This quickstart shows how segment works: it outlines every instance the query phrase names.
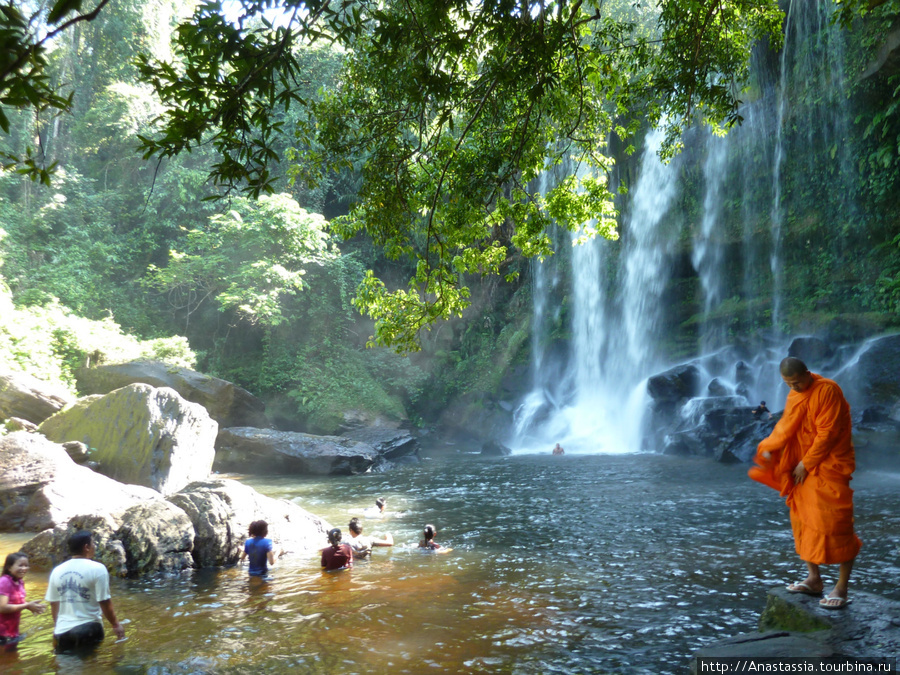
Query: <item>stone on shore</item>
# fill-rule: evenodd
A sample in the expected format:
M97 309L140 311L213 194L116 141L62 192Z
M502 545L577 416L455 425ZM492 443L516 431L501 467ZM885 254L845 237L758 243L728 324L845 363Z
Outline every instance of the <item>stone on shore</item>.
M23 372L0 372L0 420L14 417L23 419L33 424L39 424L71 402L72 398L66 391L25 373Z
M79 389L86 394L106 394L130 384L143 383L159 388L167 387L176 391L186 400L204 406L212 419L222 427L242 426L263 427L270 426L265 414L265 404L249 392L233 383L184 368L175 367L160 361L141 360L124 363L100 365L76 370L76 378Z
M67 542L69 535L84 528L93 532L96 549L95 559L104 564L113 576L133 577L156 573L176 572L193 567L191 552L194 535L193 525L185 512L157 495L153 499L137 504L119 513L95 513L76 516L63 525L43 531L24 545L22 550L29 555L30 562L37 569L50 569L68 558Z
M88 396L42 422L40 432L55 442L80 441L90 448L92 460L98 462L100 472L118 481L150 487L165 495L174 493L192 481L205 478L209 475L215 456L214 444L218 426L201 405L186 401L173 390L166 388L158 389L146 384L131 384L104 396Z
M369 444L337 436L318 436L296 432L287 432L246 427L221 429L216 440L216 453L215 470L260 473L286 473L308 475L351 475L364 473L372 469L381 458L379 452Z
M98 513L107 516L124 511L138 503L160 499L160 495L150 488L120 483L75 463L63 447L48 440L42 435L25 432L17 432L0 438L0 466L4 467L0 475L0 531L38 531L64 525L73 517L88 513Z
M691 673L699 673L698 658L771 658L778 659L804 657L826 659L836 663L871 664L873 659L895 657L900 651L900 602L851 588L851 604L840 610L829 610L819 606L820 596L788 593L785 588L779 587L768 591L766 606L761 615L759 632L730 637L705 647L694 654L691 664Z

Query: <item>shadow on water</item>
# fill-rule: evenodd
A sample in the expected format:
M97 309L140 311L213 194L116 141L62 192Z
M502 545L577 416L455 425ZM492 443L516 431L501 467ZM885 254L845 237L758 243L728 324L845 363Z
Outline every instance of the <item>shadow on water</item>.
M366 533L392 532L397 544L347 572L322 574L315 556L287 556L274 570L270 583L251 583L242 569L208 570L171 577L140 580L113 580L113 593L119 616L130 619L127 641L115 645L110 637L94 656L71 663L50 654L50 617L23 618L23 627L31 633L16 655L0 655L0 671L14 673L271 673L486 672L509 673L681 673L693 651L714 640L755 629L768 588L795 579L802 570L794 555L786 511L775 493L746 479L746 467L655 455L531 456L489 460L468 456L435 459L389 473L320 480L268 476L244 480L271 496L291 498L340 527L380 496L387 496L389 516L383 521L364 520ZM900 474L863 468L855 479L858 529L865 545L853 575L860 588L900 599L897 562L900 538ZM437 541L455 549L447 555L426 554L416 548L424 523L437 525ZM31 599L44 595L47 574L32 574L26 584ZM4 536L3 553L22 542Z

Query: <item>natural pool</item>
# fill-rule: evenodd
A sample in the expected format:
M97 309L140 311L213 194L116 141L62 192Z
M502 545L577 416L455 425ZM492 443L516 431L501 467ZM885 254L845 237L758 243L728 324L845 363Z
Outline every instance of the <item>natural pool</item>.
M322 574L317 557L287 557L275 568L271 584L249 584L245 568L195 572L173 577L111 582L119 618L127 619L128 640L115 644L112 637L88 660L52 655L50 614L22 619L29 636L15 655L0 654L0 672L7 673L561 673L685 673L692 653L706 643L755 628L769 588L801 577L801 564L795 559L785 508L775 493L746 479L746 467L656 455L523 455L497 459L462 454L434 458L384 474L312 480L280 476L243 479L266 494L292 499L344 530L350 517L385 495L390 516L384 521L365 520L366 533L392 532L397 546L377 550L374 559L346 572ZM857 529L865 544L853 575L856 586L900 600L900 473L863 467L856 475ZM425 554L415 549L425 522L438 526L438 541L455 549L447 555ZM30 599L44 596L47 574L31 573L26 581ZM27 535L0 535L0 553L16 550Z

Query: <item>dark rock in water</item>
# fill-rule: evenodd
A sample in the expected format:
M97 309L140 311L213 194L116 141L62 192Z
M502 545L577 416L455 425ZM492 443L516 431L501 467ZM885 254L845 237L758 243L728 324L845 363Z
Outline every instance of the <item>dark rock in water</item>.
M667 402L675 402L694 397L698 393L700 386L700 371L696 366L690 364L677 366L667 371L653 376L648 379L647 388L649 394L654 401Z
M827 365L834 352L833 348L823 340L817 337L807 336L794 338L788 349L788 356L798 358L804 362L810 370L817 372Z
M718 378L714 378L708 383L707 390L711 396L720 397L728 396L731 392Z
M393 461L403 457L418 454L420 447L419 441L407 429L395 429L387 427L363 427L345 432L341 436L370 445L384 458Z
M742 382L737 385L735 389L735 394L744 398L748 403L750 400L750 386Z
M491 440L486 442L482 445L481 454L488 456L507 456L513 454L510 448L495 440Z
M214 469L218 471L234 471L254 473L276 473L281 472L311 475L351 475L364 473L372 469L381 457L378 451L369 444L337 436L318 436L296 432L286 432L245 427L220 429L216 442L216 455Z
M860 416L859 423L862 425L869 425L881 423L887 423L892 421L890 416L891 410L887 406L881 405L877 405L864 408Z
M79 390L87 394L105 394L130 384L143 383L159 388L166 387L176 390L184 399L204 406L212 418L222 427L252 426L265 428L270 426L265 414L265 404L249 392L233 383L184 368L174 367L161 361L142 360L125 363L104 365L78 369L76 375Z
M23 419L33 424L39 424L71 402L73 398L66 392L60 388L21 372L0 372L0 420L15 417Z
M716 459L723 463L748 463L752 461L756 453L758 444L771 433L777 421L780 417L780 412L771 419L765 419L753 422L742 427L729 436L723 439L715 454Z

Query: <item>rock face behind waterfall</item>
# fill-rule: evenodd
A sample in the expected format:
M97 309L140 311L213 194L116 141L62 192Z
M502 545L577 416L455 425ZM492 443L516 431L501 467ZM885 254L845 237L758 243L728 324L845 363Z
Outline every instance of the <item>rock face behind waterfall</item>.
M79 390L87 394L105 394L130 384L143 383L160 388L166 387L176 390L185 400L205 406L210 416L222 427L247 426L266 428L270 426L265 415L265 404L246 390L230 382L183 368L177 368L158 361L135 361L127 363L112 364L80 369L75 373Z
M860 355L857 363L849 369L848 377L852 379L850 385L841 387L849 390L850 395L856 394L860 406L884 405L891 406L900 400L900 334L874 339Z
M11 418L19 418L35 424L39 424L71 402L70 396L64 391L38 379L24 373L0 372L0 420Z
M369 444L337 436L315 436L310 434L239 427L221 430L216 441L216 456L215 469L221 471L234 471L258 473L274 473L281 472L312 475L348 475L364 473L375 467L381 457L378 451Z
M99 463L99 472L120 481L150 487L164 494L174 493L193 480L207 478L215 456L214 443L218 427L202 406L185 401L173 389L158 389L145 384L132 384L106 395L87 397L43 422L39 430L51 440L59 442L80 441L92 449L91 458Z

